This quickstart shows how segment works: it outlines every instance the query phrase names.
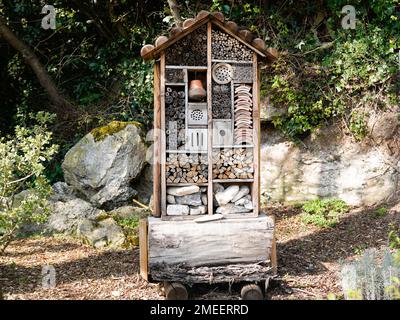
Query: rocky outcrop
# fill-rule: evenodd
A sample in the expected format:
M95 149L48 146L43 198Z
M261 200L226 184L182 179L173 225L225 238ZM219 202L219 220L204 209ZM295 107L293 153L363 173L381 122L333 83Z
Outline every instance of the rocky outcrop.
M89 203L79 198L74 199L65 201L66 202L58 201L51 204L51 213L48 220L47 224L47 228L51 231L61 233L74 234L78 225L84 220L89 219L94 220L98 218L104 211L98 209L94 207Z
M77 236L81 238L85 242L97 248L101 248L105 247L112 248L116 248L120 247L124 244L125 240L125 236L123 231L121 227L111 218L107 218L98 222L88 219L82 220L77 228Z
M141 172L144 165L146 153L146 147L140 135L140 129L135 123L128 123L112 122L108 126L96 129L89 133L67 152L62 166L66 183L70 185L82 195L90 202L96 206L100 206L115 207L128 201L137 192L131 187L131 183Z
M320 130L305 141L303 145L297 145L287 140L274 129L267 127L262 130L261 161L261 183L262 193L267 200L290 203L318 198L339 198L351 205L370 205L386 201L399 189L400 158L384 149L381 144L384 139L389 139L393 142L393 134L398 126L392 120L388 129L376 128L374 132L376 139L380 138L381 143L369 144L356 142L349 137L343 136L341 132L334 127L327 127ZM383 123L378 127L384 127Z

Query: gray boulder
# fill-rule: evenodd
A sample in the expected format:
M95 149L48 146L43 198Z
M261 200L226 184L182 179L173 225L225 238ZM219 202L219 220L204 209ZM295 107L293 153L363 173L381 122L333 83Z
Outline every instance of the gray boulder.
M147 217L150 213L148 209L131 206L124 206L113 210L107 213L111 216L120 218L124 219L131 218L138 218L138 219Z
M105 212L94 207L89 203L81 199L77 198L64 202L60 201L54 202L51 206L51 212L46 226L49 231L63 233L72 234L76 232L76 229L82 220L89 219L95 219Z
M137 192L129 185L141 172L144 165L146 151L146 147L140 135L140 127L130 123L112 122L107 126L100 128L94 130L83 138L73 147L66 154L62 167L66 183L70 185L92 203L97 206L101 206L106 205L111 208L128 201Z
M182 196L175 196L175 200L177 204L188 205L194 206L198 206L202 205L201 194L201 192L198 192L193 194Z
M64 182L55 182L57 183L53 184L52 189L53 192L49 200L52 202L63 201L63 202L74 199L77 197L76 193L73 188L66 183Z
M97 248L109 247L110 248L117 248L122 246L125 241L125 236L121 227L111 218L107 218L107 219L97 222L87 219L82 220L79 224L77 230L77 235L85 242Z

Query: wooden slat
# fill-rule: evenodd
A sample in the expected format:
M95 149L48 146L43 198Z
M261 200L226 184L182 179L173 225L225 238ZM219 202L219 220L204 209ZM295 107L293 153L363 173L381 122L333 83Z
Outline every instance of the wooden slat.
M148 281L148 226L147 219L141 219L139 222L139 248L140 274L143 279L147 281Z
M212 122L212 64L211 57L212 59L211 44L212 24L208 21L207 30L207 63L208 67L207 72L207 87L208 119L208 148L207 146L208 154L208 186L207 190L208 204L208 214L211 215L213 214L213 201L212 166L212 136L213 136L212 132L213 128Z
M165 53L162 51L160 61L160 81L161 87L160 91L161 101L161 166L160 164L161 170L161 216L166 215L166 174L165 170L166 158L166 138L165 129L166 125L165 120L166 122L165 111Z
M276 228L274 227L274 231L273 238L271 246L271 255L270 259L273 272L274 275L277 275L277 267L278 267L277 262L277 258L276 239L276 231L275 233ZM271 217L274 223L274 225L275 227L275 215L272 215Z
M258 147L253 149L254 165L254 179L252 191L252 195L254 212L259 213L260 195L260 157L260 145L261 141L260 136L260 125L259 102L259 86L260 82L259 78L258 59L257 55L253 52L253 145Z
M161 108L160 85L160 64L157 60L154 65L154 122L153 126L154 130L153 158L153 207L152 214L157 217L160 217L161 213L161 177L160 173L161 167L160 168L161 153L160 155L161 147Z

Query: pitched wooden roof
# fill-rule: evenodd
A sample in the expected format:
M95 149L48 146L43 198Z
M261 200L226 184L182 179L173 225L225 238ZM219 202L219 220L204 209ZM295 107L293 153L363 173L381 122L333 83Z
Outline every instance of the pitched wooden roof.
M254 37L253 33L247 29L239 28L235 22L231 21L226 21L224 15L219 12L211 13L207 11L202 11L194 18L185 20L182 27L175 27L171 29L169 37L165 36L161 36L157 38L154 45L148 44L142 47L141 51L141 55L145 61L158 58L160 53L175 43L201 26L210 21L224 31L255 52L260 56L267 59L269 63L276 59L278 55L278 51L273 48L267 48L264 40Z

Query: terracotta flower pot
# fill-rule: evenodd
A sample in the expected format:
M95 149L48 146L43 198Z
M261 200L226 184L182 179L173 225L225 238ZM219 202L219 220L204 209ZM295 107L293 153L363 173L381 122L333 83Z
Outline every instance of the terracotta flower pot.
M192 80L190 83L188 95L189 95L189 99L196 101L202 101L206 96L206 91L203 87L202 81L200 80Z

